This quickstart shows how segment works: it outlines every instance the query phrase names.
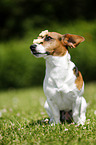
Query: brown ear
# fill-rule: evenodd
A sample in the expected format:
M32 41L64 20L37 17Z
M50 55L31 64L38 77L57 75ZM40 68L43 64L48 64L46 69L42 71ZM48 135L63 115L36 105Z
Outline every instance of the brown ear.
M84 37L77 35L70 34L67 34L63 35L63 42L65 46L69 46L71 48L75 48L77 45L85 40Z

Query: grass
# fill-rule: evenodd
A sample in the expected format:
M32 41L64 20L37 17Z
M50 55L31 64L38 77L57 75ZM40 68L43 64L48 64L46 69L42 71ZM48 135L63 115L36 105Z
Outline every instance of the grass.
M41 87L26 89L13 90L3 91L0 92L0 144L3 145L11 145L9 144L18 145L33 145L37 144L44 145L48 145L52 144L61 145L65 144L72 145L86 145L84 144L91 145L95 145L96 143L96 109L95 105L96 99L96 83L85 84L85 91L84 96L86 99L88 104L87 111L86 116L87 114L87 119L85 125L83 126L78 126L74 123L70 124L66 123L64 124L60 124L53 126L51 126L48 122L48 117L43 106L46 99L44 95L43 90Z

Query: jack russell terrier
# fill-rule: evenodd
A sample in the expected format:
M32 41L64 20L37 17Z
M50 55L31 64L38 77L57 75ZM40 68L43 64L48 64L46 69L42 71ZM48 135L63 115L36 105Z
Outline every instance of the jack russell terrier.
M38 38L34 39L33 43L30 47L32 54L36 56L37 57L44 57L46 61L46 72L44 81L43 86L44 92L47 98L47 101L46 101L44 106L50 118L50 123L58 124L61 121L73 119L75 123L79 124L84 125L86 118L85 114L86 112L87 103L82 95L84 91L84 84L82 76L80 72L73 62L70 59L70 55L68 51L68 47L73 48L75 48L77 45L85 40L83 37L76 35L70 34L66 34L62 35L58 33L54 32L48 32L48 30L45 30L40 33Z

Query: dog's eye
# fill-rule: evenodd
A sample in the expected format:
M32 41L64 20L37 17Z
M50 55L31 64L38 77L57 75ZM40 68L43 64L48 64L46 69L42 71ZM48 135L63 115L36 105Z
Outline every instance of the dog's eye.
M49 36L46 36L45 39L45 41L48 41L54 38L51 37Z

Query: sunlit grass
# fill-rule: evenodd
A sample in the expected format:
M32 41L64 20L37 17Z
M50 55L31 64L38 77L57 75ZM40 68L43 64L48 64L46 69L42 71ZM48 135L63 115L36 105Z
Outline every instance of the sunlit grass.
M86 116L87 114L87 119L85 125L83 126L78 126L73 123L71 124L66 124L68 123L52 126L48 123L48 117L43 106L46 99L45 95L44 95L42 87L38 87L27 89L12 90L4 91L0 92L0 142L2 145L13 144L42 144L48 144L46 145L53 144L60 145L64 144L73 145L85 144L90 145L95 145L96 141L96 109L95 105L96 99L96 83L85 84L85 90L84 97L85 97L88 104L87 111Z

